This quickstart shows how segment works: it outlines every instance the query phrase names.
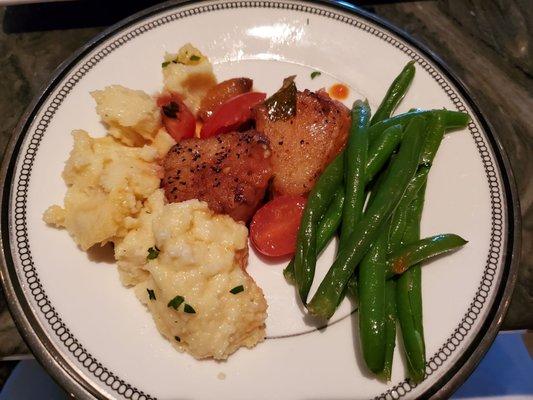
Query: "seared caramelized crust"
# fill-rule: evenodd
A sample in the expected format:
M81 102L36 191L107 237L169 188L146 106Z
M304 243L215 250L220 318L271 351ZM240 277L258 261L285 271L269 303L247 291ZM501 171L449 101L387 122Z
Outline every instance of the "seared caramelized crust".
M272 149L272 165L274 177L272 186L274 195L302 195L309 192L324 169L344 147L347 141L350 122L349 110L342 104L329 98L328 94L322 91L316 93L306 90L302 92L297 92L296 107L296 115L288 120L270 121L265 106L261 106L256 109L256 129L264 134L270 141Z
M236 220L247 222L253 214L264 196L267 187L272 174L270 145L268 139L263 135L254 131L228 133L205 139L194 138L183 140L175 145L168 153L163 162L164 174L162 185L168 202L179 202L191 199L198 199L207 202L210 208L217 213L228 214Z

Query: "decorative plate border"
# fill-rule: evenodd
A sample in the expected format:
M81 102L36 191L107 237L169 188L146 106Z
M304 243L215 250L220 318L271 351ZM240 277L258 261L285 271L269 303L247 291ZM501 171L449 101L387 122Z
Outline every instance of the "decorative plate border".
M204 5L166 15L126 32L91 57L66 81L54 97L38 122L27 148L21 165L15 200L11 214L14 218L14 229L18 254L27 285L46 320L57 336L75 358L91 373L109 388L128 399L148 400L153 398L119 378L113 373L103 366L82 346L65 325L49 301L40 282L32 260L27 237L26 214L27 191L34 159L41 140L56 111L73 88L99 61L118 48L139 35L170 22L193 15L225 9L244 8L273 8L300 11L334 19L365 31L391 44L406 54L433 77L445 92L459 111L467 111L465 106L457 93L437 70L419 53L395 38L393 33L385 32L360 20L309 5L271 1L230 1L226 2ZM426 373L429 377L446 361L464 339L474 324L486 301L496 273L503 240L503 211L497 172L484 139L475 123L470 121L468 128L475 142L485 169L490 191L492 215L491 244L482 280L471 304L458 326L441 348L429 360L426 366ZM156 7L142 13L125 26L117 25L102 35L101 42L105 41L107 37L143 19L158 13L163 13L177 4ZM403 397L417 386L405 380L375 398L378 399L397 399ZM75 60L65 65L63 72L70 73L70 67L101 43L96 42L86 47ZM378 25L380 21L376 21L355 8L348 9L359 18L369 19L371 23ZM53 84L41 99L48 98L51 89L56 89ZM34 106L32 113L41 112L40 107ZM389 26L382 26L383 30L390 30ZM22 133L27 134L28 123ZM502 168L502 178L506 171ZM5 232L2 228L4 243ZM482 121L480 115L475 116Z

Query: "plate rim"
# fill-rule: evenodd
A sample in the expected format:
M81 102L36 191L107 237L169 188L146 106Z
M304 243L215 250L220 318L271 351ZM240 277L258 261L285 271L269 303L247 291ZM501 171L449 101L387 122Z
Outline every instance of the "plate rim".
M24 311L30 308L27 300L23 294L14 269L13 264L10 246L5 246L9 241L10 224L8 206L12 188L4 186L8 177L12 177L22 144L35 113L65 75L70 72L74 64L115 33L154 14L172 9L178 9L191 4L206 3L210 0L171 0L138 12L110 26L94 37L76 51L56 68L46 84L41 87L22 115L12 134L3 158L0 179L4 188L0 201L0 206L2 215L0 228L2 253L0 261L0 276L9 309L19 331L38 361L45 367L55 380L77 397L88 399L90 395L107 398L103 391L83 379L82 375L66 359L63 355L53 349L52 342L33 315ZM305 2L299 0L295 2L323 5L348 13L368 21L395 35L420 52L444 72L446 77L464 98L484 130L486 138L491 144L495 158L501 171L501 187L506 199L507 237L506 250L503 255L503 267L502 280L494 296L494 301L487 313L477 335L450 369L424 392L420 396L424 398L431 397L441 398L450 396L472 372L492 343L500 327L510 302L512 292L516 283L521 245L521 231L520 208L516 185L508 157L499 137L495 132L466 86L442 59L426 46L396 26L369 12L346 2L331 0L311 0ZM287 1L270 0L282 3ZM24 300L24 305L19 297Z

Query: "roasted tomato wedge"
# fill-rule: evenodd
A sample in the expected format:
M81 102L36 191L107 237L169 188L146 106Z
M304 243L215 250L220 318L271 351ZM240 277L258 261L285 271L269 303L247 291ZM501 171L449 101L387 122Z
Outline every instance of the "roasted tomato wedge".
M278 196L266 204L256 212L250 225L250 236L253 246L262 254L266 256L275 257L287 256L294 254L296 245L297 235L302 215L306 202L306 198L301 196L287 196Z
M235 130L248 121L252 119L252 108L265 100L267 94L258 92L251 92L242 94L232 98L221 105L214 111L213 115L206 120L202 128L200 135L201 138L206 138Z
M176 141L180 141L182 139L193 137L196 129L196 121L193 114L177 95L173 94L168 94L158 98L157 103L161 110L162 122L167 131Z
M209 89L205 96L202 100L197 115L203 121L207 120L213 113L216 109L227 101L234 97L251 91L253 84L252 79L242 77L240 78L234 78L221 82Z

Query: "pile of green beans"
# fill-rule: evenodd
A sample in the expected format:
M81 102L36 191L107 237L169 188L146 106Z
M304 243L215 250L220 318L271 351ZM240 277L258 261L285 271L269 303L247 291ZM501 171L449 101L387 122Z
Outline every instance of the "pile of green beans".
M469 115L458 111L412 109L407 113L391 116L406 94L415 74L415 62L409 62L395 79L373 117L366 101L356 101L352 108L352 122L347 147L325 170L309 195L299 229L295 255L284 271L285 277L297 287L300 299L310 314L327 319L331 318L344 296L358 302L360 343L365 363L369 370L385 380L391 379L393 356L396 340L396 328L398 321L401 329L409 377L414 382L420 382L425 376L425 348L422 319L421 263L435 256L461 247L468 242L456 234L441 234L420 240L420 223L428 174L445 132L467 126ZM314 277L317 258L339 230L340 239L336 258L309 302L307 300Z
M391 164L382 184L377 191L374 200L365 211L362 219L357 223L348 239L345 247L340 246L337 258L327 273L312 299L307 305L309 312L314 315L326 319L331 318L341 300L346 285L357 266L373 244L378 235L379 231L390 217L396 205L405 190L407 185L417 169L423 142L423 129L426 123L422 118L416 117L409 122L397 156Z

